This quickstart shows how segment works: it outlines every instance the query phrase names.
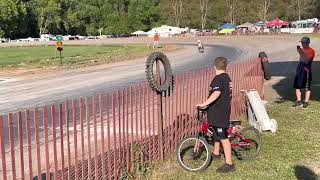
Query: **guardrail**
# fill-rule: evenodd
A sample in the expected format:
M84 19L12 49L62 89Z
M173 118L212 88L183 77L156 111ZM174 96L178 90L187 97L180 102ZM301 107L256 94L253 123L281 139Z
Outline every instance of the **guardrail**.
M194 120L195 106L207 97L209 84L214 75L213 69L203 69L194 71L176 74L174 89L169 92L164 92L161 97L153 92L145 82L124 88L118 91L91 97L81 97L65 101L64 103L45 106L41 108L35 108L15 113L10 113L6 116L0 115L0 145L1 159L0 174L3 180L12 179L119 179L128 176L147 162L162 160L164 154L174 152L176 144L184 137L196 133L197 125ZM232 119L238 118L246 112L245 101L239 90L244 89L256 89L263 96L263 75L260 60L254 59L235 64L230 64L227 70L233 82Z

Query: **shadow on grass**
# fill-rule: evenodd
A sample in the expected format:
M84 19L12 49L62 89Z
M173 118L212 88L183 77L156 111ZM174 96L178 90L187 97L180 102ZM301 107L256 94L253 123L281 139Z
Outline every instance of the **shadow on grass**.
M295 93L295 88L294 90L293 85L296 69L298 62L296 61L287 61L285 62L271 62L270 65L273 77L284 77L280 81L273 85L272 86L274 90L276 90L277 94L281 97L280 100L276 101L276 103L281 103L285 101L286 100L294 101L296 100ZM314 62L312 66L313 77L312 78L312 95L311 100L315 100L320 101L320 62Z
M298 180L317 180L319 177L310 169L304 166L298 165L299 166L295 166L295 175Z

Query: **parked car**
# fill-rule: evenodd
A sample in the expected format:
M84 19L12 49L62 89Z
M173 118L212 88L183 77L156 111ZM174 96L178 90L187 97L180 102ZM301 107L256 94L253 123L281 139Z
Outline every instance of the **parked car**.
M108 36L107 34L107 38L117 38L117 35L113 34L109 34Z
M20 40L11 40L11 43L16 43L20 42Z
M78 39L81 40L85 40L87 38L84 36L77 35Z
M88 36L84 39L88 40L92 40L99 39L95 36Z
M127 37L131 37L131 34L124 33L126 34L122 34L117 37L119 37L123 38Z
M10 42L10 38L0 38L0 43L9 43Z

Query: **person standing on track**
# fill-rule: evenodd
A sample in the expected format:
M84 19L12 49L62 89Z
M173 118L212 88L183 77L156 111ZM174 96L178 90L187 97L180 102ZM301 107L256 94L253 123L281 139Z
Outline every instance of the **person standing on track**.
M294 108L298 107L302 107L303 109L307 109L309 105L309 101L311 93L312 70L312 66L313 60L315 56L315 51L309 46L310 44L310 38L308 37L303 37L300 42L301 42L302 48L299 46L297 46L297 52L298 52L300 56L300 60L298 65L294 82L294 87L296 90L296 102L291 106ZM305 91L305 98L303 102L302 101L301 97L302 91Z
M156 32L154 36L154 40L153 49L158 48L159 45L160 35Z
M220 159L220 144L221 142L224 151L225 157L225 164L218 168L217 172L223 173L227 173L236 170L232 160L231 144L229 140L227 131L230 118L231 111L231 107L232 89L231 80L229 76L226 72L227 64L227 59L223 57L217 57L214 62L214 67L216 74L210 85L209 96L207 100L201 104L196 105L197 107L202 108L207 108L208 120L209 125L213 128L214 138L214 150L212 154L213 159Z

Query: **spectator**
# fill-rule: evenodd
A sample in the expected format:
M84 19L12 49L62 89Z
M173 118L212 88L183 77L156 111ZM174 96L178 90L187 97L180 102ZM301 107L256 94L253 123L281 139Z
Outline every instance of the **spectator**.
M264 27L263 25L260 29L261 34L264 34Z
M212 154L213 160L220 159L220 145L222 145L224 152L225 160L225 164L218 168L216 172L225 173L235 171L235 167L232 161L232 156L231 145L227 133L227 129L230 117L231 110L231 106L232 90L231 80L229 76L226 72L227 64L227 59L223 57L217 57L214 62L214 68L216 72L216 75L213 79L210 85L209 96L207 100L201 104L198 104L197 107L204 108L208 108L207 112L208 114L208 123L213 129L215 135L214 142L214 148Z
M301 42L303 48L301 50L301 46L297 46L297 52L298 52L300 56L300 60L297 69L294 83L294 87L296 90L296 101L293 105L292 107L301 107L304 109L308 108L309 104L308 103L310 98L311 92L312 71L312 63L315 56L315 51L309 46L310 44L310 38L308 37L303 37L300 42ZM304 102L302 102L301 97L302 91L305 91L305 98Z
M320 33L320 24L316 24L315 28L315 32L318 33Z
M154 40L153 49L158 48L159 44L160 37L158 33L155 33L154 38Z

